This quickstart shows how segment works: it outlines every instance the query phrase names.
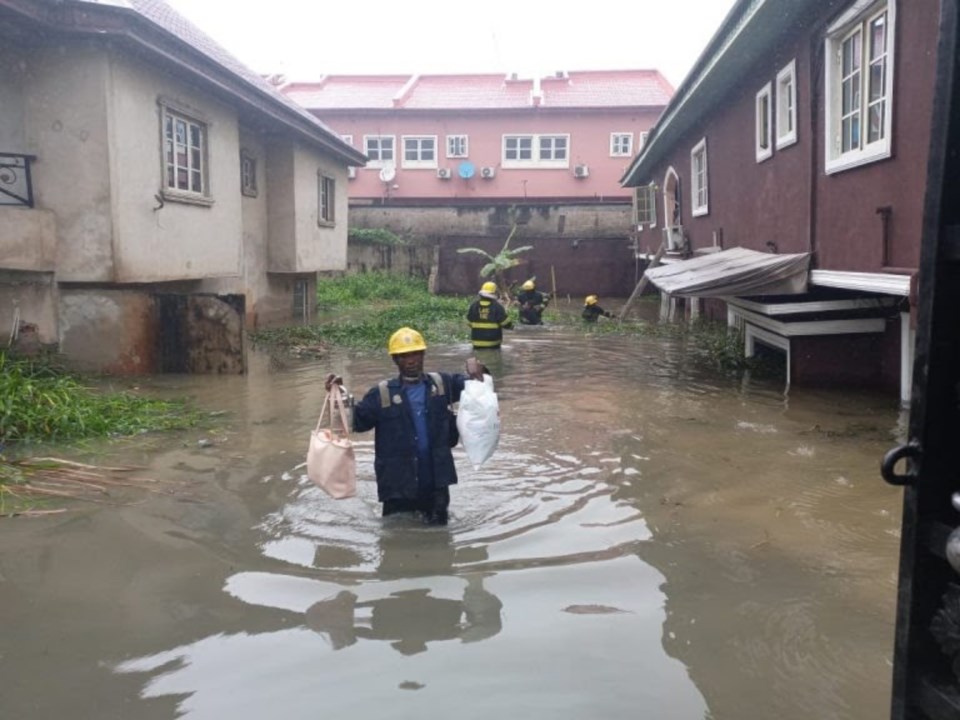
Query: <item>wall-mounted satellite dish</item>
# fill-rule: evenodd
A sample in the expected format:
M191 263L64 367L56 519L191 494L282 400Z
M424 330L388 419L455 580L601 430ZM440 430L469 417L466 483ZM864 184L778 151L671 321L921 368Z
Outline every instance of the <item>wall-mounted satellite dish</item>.
M379 177L382 182L387 183L391 182L396 176L396 171L394 167L389 165L382 168L379 173Z
M469 161L462 161L458 167L458 174L460 178L469 179L475 175L475 167L473 163Z

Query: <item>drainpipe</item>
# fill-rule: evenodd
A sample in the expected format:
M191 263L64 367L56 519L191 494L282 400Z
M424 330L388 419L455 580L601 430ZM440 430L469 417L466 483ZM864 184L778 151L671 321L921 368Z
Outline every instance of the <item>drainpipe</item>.
M817 163L817 120L819 108L820 91L825 92L822 86L824 56L823 43L816 41L820 34L816 32L811 35L812 46L810 55L811 59L810 69L809 134L811 140L809 144L809 205L808 228L808 249L811 255L811 270L818 265L817 250L817 222L818 216L817 193L818 168ZM829 142L829 128L824 128L823 144Z

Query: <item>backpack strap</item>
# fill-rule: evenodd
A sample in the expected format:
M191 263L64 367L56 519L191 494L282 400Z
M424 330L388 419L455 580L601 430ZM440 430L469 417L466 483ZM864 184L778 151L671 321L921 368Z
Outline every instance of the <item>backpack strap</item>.
M378 384L381 408L384 409L389 408L391 403L387 380L381 380Z

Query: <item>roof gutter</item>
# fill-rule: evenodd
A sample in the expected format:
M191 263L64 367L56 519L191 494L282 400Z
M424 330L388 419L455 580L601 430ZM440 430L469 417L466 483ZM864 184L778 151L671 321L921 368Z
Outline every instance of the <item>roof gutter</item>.
M621 178L621 185L627 187L640 186L645 175L670 151L672 143L693 126L700 117L712 107L711 100L722 101L723 93L740 81L742 74L756 58L777 42L781 32L803 20L806 9L816 4L816 0L738 0L674 95L663 114L651 130L643 149L634 159ZM753 31L762 25L763 33ZM837 4L832 0L828 0L828 4Z

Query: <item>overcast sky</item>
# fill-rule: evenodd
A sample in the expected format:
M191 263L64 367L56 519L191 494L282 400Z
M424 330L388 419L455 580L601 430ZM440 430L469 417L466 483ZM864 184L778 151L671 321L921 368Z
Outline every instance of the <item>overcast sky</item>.
M677 87L736 0L591 0L581 3L547 3L518 0L484 0L475 6L442 0L411 0L388 2L381 0L267 0L260 2L226 2L222 0L167 0L170 4L257 73L283 73L290 80L314 80L325 74L463 73L468 72L518 73L527 77L551 74L559 70L658 69Z

